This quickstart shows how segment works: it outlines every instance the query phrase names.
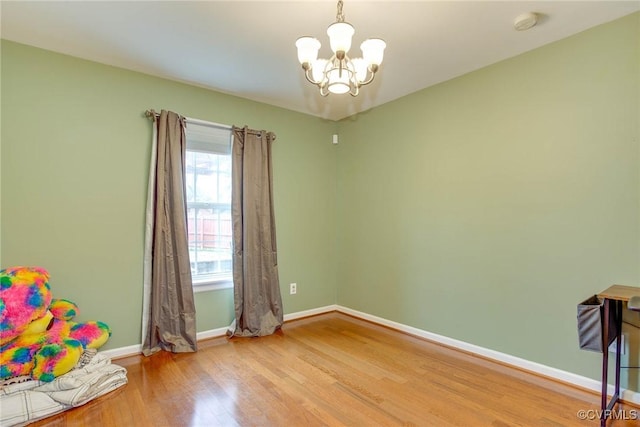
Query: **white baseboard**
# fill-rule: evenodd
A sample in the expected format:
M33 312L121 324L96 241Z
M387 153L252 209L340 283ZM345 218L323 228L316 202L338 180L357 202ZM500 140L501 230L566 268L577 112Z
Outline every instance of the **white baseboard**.
M551 367L507 354L451 338L406 325L339 305L331 305L284 315L284 321L290 321L306 317L337 311L365 320L457 349L506 364L514 367L599 393L601 389L600 381ZM141 354L141 344L100 351L112 359L126 357ZM197 340L226 336L227 327L197 332ZM640 404L640 393L632 390L621 389L621 399L630 403ZM608 393L612 396L615 387L608 385Z
M129 346L106 350L100 350L100 353L112 359L123 358L125 357L137 355L142 353L142 344L137 344L135 345L131 345Z
M142 344L138 344L134 345L101 351L99 352L112 359L122 358L142 354ZM200 332L197 333L196 337L198 341L201 340L217 337L225 335L228 328L224 327Z
M337 311L384 326L454 348L500 362L517 368L554 379L563 382L600 393L601 389L601 382L593 379L558 369L500 352L416 328L396 322L338 305ZM640 393L630 390L621 389L621 399L631 403L640 404ZM608 392L611 396L614 391L614 385L608 385Z
M319 308L311 309L294 313L286 314L284 316L284 322L289 321L307 317L313 316L330 312L338 311L339 307L338 305L330 305L322 307Z
M128 346L101 351L102 354L112 359L121 358L142 354L142 345L140 344ZM337 304L323 307L301 311L284 315L284 321L289 321L339 310ZM198 332L196 337L198 341L201 340L225 336L228 329L228 327L224 327Z
M198 341L206 339L219 337L224 336L226 335L228 328L229 327L221 327L223 328L218 328L210 330L199 332L198 332L196 337Z

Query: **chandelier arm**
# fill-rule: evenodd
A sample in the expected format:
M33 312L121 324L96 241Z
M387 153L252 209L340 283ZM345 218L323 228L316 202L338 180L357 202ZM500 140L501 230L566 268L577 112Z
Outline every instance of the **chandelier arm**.
M315 81L311 76L311 70L310 68L306 68L304 74L307 81L315 85L321 86L320 85L321 82L319 82Z
M358 82L359 84L359 86L364 86L369 84L373 81L375 77L375 73L373 72L369 72L369 76L366 80L362 82Z
M335 64L338 60L336 56L336 54L333 54L326 63L322 74L326 76L329 71L335 67Z

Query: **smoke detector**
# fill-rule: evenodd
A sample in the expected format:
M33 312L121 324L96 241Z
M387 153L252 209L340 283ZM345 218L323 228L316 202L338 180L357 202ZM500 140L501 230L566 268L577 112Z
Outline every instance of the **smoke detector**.
M514 26L515 30L520 31L524 31L529 29L533 27L537 24L538 18L537 14L533 12L529 12L522 14L515 18L514 22Z

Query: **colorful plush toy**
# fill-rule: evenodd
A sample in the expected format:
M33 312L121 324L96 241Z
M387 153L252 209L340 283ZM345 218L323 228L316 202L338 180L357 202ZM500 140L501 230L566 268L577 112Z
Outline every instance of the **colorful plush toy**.
M49 283L49 274L45 269L37 267L13 267L0 271L0 380L26 375L42 381L51 381L56 377L70 371L78 362L85 348L99 348L106 342L111 334L110 328L105 323L93 321L80 323L71 321L78 313L77 305L67 300L52 299Z

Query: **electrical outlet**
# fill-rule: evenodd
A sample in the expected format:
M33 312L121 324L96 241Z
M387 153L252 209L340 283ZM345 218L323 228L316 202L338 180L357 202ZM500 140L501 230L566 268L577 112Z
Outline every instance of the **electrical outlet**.
M297 284L295 283L290 283L290 294L292 295L297 293Z
M626 338L626 334L622 333L624 334L621 334L621 350L620 354L625 356L626 352L626 343L627 339ZM609 352L612 353L616 354L617 344L617 340L614 340L609 347Z

